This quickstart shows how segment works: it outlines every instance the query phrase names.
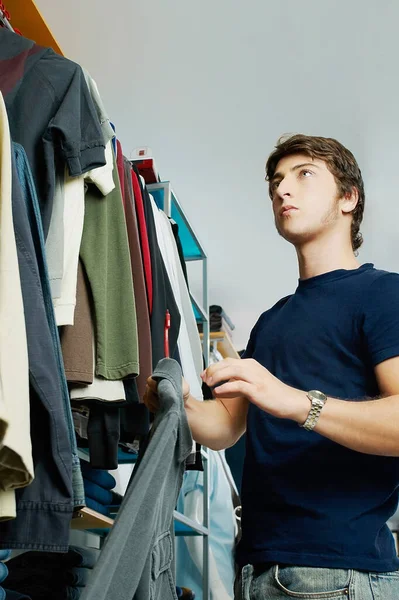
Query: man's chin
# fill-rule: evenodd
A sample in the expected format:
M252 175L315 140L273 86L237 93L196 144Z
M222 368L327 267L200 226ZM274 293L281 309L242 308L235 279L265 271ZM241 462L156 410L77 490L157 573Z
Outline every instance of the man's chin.
M292 244L296 246L297 245L305 242L305 236L302 232L302 234L298 233L293 233L295 232L285 230L277 226L276 228L278 233L283 239Z

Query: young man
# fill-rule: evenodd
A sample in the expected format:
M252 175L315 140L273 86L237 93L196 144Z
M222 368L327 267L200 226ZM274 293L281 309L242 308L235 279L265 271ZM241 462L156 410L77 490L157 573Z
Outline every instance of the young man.
M199 443L217 450L231 446L247 430L247 447L242 490L242 538L236 554L242 570L235 597L244 600L277 600L288 598L383 600L399 600L399 564L392 536L386 524L398 505L399 465L399 275L377 270L370 263L360 266L354 254L363 241L359 231L364 209L364 189L361 173L353 155L336 140L298 135L280 141L265 166L277 232L296 247L300 279L295 294L283 299L260 317L252 332L243 360L229 359L207 368L201 378L214 389L215 401L198 403L185 388L185 404L193 436ZM146 404L156 407L156 385L149 379Z

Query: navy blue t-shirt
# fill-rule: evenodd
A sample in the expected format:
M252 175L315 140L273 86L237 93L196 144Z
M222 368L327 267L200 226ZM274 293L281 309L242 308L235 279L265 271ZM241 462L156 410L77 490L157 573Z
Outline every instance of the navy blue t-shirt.
M348 449L316 433L300 428L296 422L271 416L250 403L247 425L247 446L242 489L242 537L236 557L241 565L267 562L305 566L357 569L382 572L399 569L393 538L386 523L395 511L398 503L399 458L368 455ZM244 358L254 358L284 383L301 390L321 390L328 396L345 400L361 400L377 397L379 392L373 366L399 354L399 275L374 269L373 264L366 264L355 270L338 270L300 281L295 294L283 299L262 315L253 330Z

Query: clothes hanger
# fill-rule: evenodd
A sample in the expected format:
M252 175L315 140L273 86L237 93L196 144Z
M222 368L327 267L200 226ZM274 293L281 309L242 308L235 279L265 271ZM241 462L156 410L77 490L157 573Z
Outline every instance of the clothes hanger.
M3 26L12 31L14 31L13 27L11 26L10 19L10 15L6 9L3 3L3 2L0 1L0 20Z
M4 3L0 0L0 25L5 28L19 35L22 35L20 31L18 29L14 29L10 22L11 18L9 13L4 5Z

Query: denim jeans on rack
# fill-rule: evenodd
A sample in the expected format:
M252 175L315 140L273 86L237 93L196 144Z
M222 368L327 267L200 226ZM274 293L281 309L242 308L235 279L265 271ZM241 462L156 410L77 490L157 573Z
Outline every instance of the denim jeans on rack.
M24 308L28 351L30 394L30 419L35 477L31 485L16 491L17 509L17 519L0 522L0 548L35 549L62 552L68 549L70 523L74 506L72 479L72 458L73 452L71 432L68 428L65 399L63 395L62 378L57 359L52 325L54 317L46 298L46 266L40 243L40 221L35 221L35 202L34 190L30 189L28 175L22 174L26 158L21 147L15 146L12 164L12 201L13 219Z
M53 341L62 388L62 395L65 412L65 418L68 428L72 450L72 469L74 500L75 507L84 506L84 492L76 441L68 388L65 373L59 336L55 318L45 251L45 242L39 204L31 171L25 151L21 145L13 144L19 180L27 204L28 216L34 241L47 317Z
M374 573L364 572L348 569L336 569L274 565L259 574L251 565L247 565L242 571L236 586L235 600L286 600L290 598L320 600L399 600L399 571L384 573Z

